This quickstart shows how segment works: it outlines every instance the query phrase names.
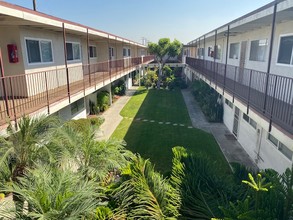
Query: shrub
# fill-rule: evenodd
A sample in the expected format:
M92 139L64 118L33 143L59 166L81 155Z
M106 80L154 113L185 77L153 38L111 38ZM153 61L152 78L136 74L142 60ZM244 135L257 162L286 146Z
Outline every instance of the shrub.
M104 121L104 119L100 117L94 117L92 118L84 118L76 120L71 120L65 123L66 126L70 126L71 127L75 130L77 131L81 131L81 132L87 129L87 127L91 126L95 126L100 127L100 126Z
M197 81L194 81L192 85L192 92L195 98L199 104L203 112L207 118L209 122L222 122L223 114L223 108L222 103L219 103L218 100L219 95L215 90L210 87L204 82L201 80Z
M121 95L125 95L126 89L125 81L121 80L120 79L117 83L112 86L112 94L123 96Z
M97 104L98 102L97 106L98 106L100 111L102 112L108 109L108 108L110 104L110 97L108 92L107 91L103 91L97 94Z

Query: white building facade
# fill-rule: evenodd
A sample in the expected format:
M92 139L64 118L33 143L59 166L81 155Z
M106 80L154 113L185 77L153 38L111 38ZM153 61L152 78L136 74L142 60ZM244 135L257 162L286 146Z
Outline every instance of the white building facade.
M293 146L293 42L293 0L279 0L271 3L212 31L192 41L185 46L183 59L186 63L185 73L188 80L202 79L219 93L223 100L224 110L223 121L231 133L233 133L239 142L261 169L272 168L281 173L287 168L292 166Z

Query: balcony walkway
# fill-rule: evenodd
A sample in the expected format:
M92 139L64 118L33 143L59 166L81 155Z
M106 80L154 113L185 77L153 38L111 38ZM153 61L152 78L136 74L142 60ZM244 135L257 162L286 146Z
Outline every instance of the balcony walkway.
M222 123L211 123L207 121L205 117L194 98L190 90L186 89L187 90L181 90L184 98L185 104L186 104L193 127L201 129L206 131L210 133L214 136L222 151L226 159L229 163L236 162L246 166L246 167L255 171L259 169L254 162L239 143L229 131L227 127Z
M199 74L205 78L210 85L213 84L215 88L221 88L223 92L228 92L233 98L234 103L234 97L247 106L247 114L249 114L249 110L252 109L261 117L270 123L267 131L271 131L271 126L273 125L279 127L285 134L292 136L293 134L293 78L276 75L248 69L240 69L239 67L217 63L212 61L200 60L195 58L187 57L186 59L186 63Z
M88 64L71 67L20 75L0 77L0 126L6 127L8 121L16 121L25 114L28 115L37 113L39 111L46 112L49 114L57 110L56 109L52 110L56 104L61 103L68 105L73 102L92 93L137 69L142 64L150 63L153 59L153 56L143 56L145 57L124 58L126 59L107 61L89 65Z

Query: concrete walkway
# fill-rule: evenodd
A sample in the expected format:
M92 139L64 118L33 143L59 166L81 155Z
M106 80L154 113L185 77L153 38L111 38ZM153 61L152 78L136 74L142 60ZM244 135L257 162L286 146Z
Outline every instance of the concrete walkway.
M126 91L126 95L120 97L117 101L112 104L110 108L101 115L105 120L105 121L101 126L96 136L98 140L108 140L112 134L118 126L122 120L123 118L120 114L120 112L138 88L139 87L132 87Z
M186 90L181 90L192 122L193 127L201 129L213 134L221 149L228 162L237 162L244 165L249 168L256 170L258 169L256 165L236 139L233 135L223 123L211 123L207 121L205 117L189 89L184 89Z

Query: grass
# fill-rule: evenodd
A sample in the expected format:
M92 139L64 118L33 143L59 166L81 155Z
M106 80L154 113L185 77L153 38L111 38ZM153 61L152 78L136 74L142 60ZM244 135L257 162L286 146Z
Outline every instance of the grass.
M165 90L150 90L140 89L129 101L120 113L124 118L113 134L112 138L124 139L127 143L127 148L132 151L139 154L145 158L149 158L155 165L157 170L163 173L167 173L171 170L172 160L172 147L177 146L182 146L194 153L203 153L208 155L221 166L225 169L229 169L228 165L222 153L213 136L201 130L187 127L192 125L180 90L171 91ZM170 125L165 123L170 121ZM177 126L172 125L176 122ZM158 122L164 122L160 125ZM185 125L180 127L180 124ZM145 119L149 121L142 121ZM153 120L156 122L149 122Z

